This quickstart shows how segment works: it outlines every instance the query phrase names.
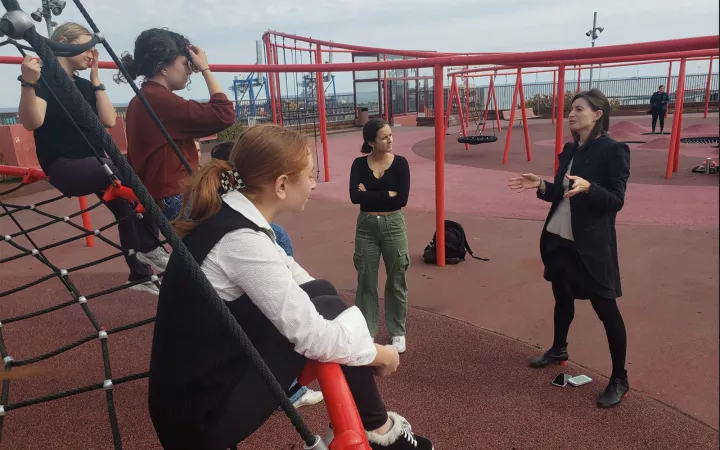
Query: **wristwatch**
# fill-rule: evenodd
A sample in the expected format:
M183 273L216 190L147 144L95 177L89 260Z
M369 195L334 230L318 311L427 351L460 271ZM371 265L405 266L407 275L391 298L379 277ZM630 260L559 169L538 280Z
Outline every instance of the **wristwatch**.
M106 90L105 85L101 83L97 86L93 86L93 91L104 91Z

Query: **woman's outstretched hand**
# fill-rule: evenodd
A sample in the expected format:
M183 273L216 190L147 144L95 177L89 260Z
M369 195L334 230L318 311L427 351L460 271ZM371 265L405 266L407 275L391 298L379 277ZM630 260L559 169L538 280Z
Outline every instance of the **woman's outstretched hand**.
M566 175L567 178L573 182L573 188L563 195L565 198L569 198L580 193L588 192L590 186L590 182L580 177L571 175Z
M531 173L523 174L519 177L511 178L508 182L508 186L514 191L518 193L523 192L529 189L535 189L539 188L541 184L541 180L538 176Z

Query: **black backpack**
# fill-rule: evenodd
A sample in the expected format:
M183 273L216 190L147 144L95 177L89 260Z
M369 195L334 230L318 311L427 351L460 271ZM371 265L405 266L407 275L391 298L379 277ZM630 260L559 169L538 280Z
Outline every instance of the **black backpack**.
M469 253L472 258L484 261L489 261L488 258L475 257L467 241L466 235L463 228L459 223L445 219L445 254L446 264L456 264L465 260L466 252ZM431 242L424 250L423 257L424 263L433 264L437 263L436 250L436 234L434 234Z

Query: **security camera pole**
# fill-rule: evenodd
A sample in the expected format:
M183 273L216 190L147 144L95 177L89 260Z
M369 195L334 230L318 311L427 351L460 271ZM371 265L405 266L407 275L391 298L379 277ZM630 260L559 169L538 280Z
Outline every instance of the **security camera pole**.
M605 28L596 26L597 18L597 12L594 12L593 25L592 29L586 33L586 36L591 37L591 46L594 47L595 45L595 40L599 37L598 33L602 33ZM591 64L590 75L590 88L592 88L593 73L593 69Z

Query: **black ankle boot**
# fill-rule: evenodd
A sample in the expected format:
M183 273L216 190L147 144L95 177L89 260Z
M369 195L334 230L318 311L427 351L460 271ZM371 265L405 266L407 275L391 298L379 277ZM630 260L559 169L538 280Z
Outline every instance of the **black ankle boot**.
M560 348L552 348L539 357L537 357L530 362L530 366L534 368L543 368L549 365L549 364L557 362L562 366L566 366L567 364L568 356L567 347Z
M598 398L597 402L597 406L601 408L610 408L616 406L629 395L629 382L627 376L623 379L612 377L608 385Z

